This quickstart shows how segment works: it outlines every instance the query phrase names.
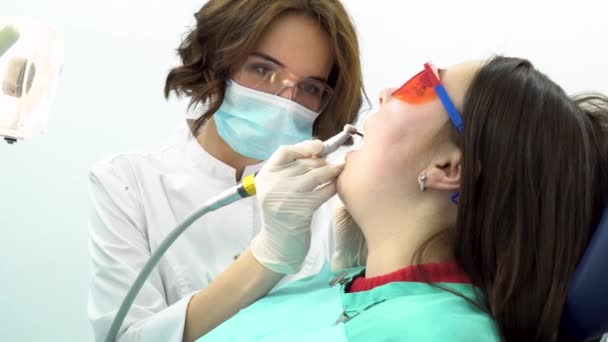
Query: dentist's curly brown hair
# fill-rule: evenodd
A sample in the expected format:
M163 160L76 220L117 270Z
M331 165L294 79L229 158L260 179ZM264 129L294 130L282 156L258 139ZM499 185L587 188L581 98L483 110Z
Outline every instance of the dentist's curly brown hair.
M171 70L167 77L164 91L166 98L173 92L190 98L189 109L203 108L203 112L192 128L195 133L217 110L223 101L226 83L232 73L245 61L266 28L277 18L286 14L305 14L315 19L328 35L334 59L334 63L327 82L334 90L333 97L313 125L313 136L324 140L340 132L345 124L354 122L362 103L363 91L359 49L357 36L349 15L339 0L210 0L195 14L196 24L180 45L177 51L181 61L181 65Z

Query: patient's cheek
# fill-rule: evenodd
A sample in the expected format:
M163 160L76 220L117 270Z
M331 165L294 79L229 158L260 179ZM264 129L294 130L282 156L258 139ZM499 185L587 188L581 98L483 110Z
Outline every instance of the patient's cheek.
M378 152L372 154L368 154L361 158L361 172L365 175L373 176L374 178L381 179L385 177L393 176L402 170L405 156L408 152L399 145L399 140L387 141L387 143L380 146L376 149Z
M358 208L366 202L373 193L371 189L376 181L374 176L368 173L362 172L358 169L350 168L347 166L337 180L337 191L341 201L348 207L354 209Z

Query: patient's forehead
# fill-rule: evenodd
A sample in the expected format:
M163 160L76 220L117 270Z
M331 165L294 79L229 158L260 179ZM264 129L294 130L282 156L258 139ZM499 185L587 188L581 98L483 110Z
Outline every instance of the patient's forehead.
M483 66L484 62L485 61L477 60L475 61L470 61L454 65L447 68L443 69L440 75L441 80L445 87L448 94L458 109L462 111L464 98L473 78L478 70Z

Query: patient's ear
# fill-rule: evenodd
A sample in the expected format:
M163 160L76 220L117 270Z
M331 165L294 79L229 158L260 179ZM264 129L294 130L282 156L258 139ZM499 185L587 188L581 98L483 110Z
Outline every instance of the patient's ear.
M426 187L429 189L433 189L447 191L457 191L460 187L462 177L461 156L461 151L455 149L450 152L436 157L426 170L426 178L427 176Z

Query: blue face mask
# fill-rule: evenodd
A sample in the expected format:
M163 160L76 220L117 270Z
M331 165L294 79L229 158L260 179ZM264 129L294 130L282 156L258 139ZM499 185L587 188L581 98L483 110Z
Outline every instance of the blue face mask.
M241 155L259 160L266 160L282 145L290 145L311 139L313 123L320 113L314 112L288 99L247 88L240 85L233 81L228 81L223 102L219 108L214 114L214 118L218 133L227 144L235 151Z

